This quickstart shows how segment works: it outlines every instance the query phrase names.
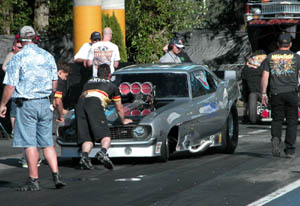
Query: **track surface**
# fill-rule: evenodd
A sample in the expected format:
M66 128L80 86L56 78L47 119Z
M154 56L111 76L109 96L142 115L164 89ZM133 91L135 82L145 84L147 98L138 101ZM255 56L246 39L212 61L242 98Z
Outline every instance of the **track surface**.
M95 162L97 169L91 171L81 170L70 159L60 159L60 170L69 187L59 190L54 189L49 168L45 163L39 168L42 191L36 192L17 192L13 188L23 182L28 174L26 169L20 168L18 161L21 155L21 150L10 150L11 140L0 140L0 178L0 198L1 206L21 205L26 206L39 205L43 206L58 205L102 205L106 206L127 205L152 205L163 206L170 205L179 206L186 205L223 206L227 205L238 206L250 204L300 179L300 146L297 142L296 159L278 158L271 157L270 124L265 123L260 125L240 124L240 135L238 148L233 155L221 154L210 152L199 155L181 154L175 155L168 163L160 163L147 159L113 159L116 168L112 171L107 170L100 164ZM277 198L270 198L267 203L256 205L300 205L299 193L300 189L296 187Z

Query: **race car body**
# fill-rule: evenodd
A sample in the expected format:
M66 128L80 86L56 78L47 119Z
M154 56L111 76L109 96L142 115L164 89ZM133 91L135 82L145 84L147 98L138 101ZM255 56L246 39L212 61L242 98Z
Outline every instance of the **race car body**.
M190 64L153 64L149 65L136 65L123 68L117 71L112 74L111 81L119 87L126 118L132 119L133 123L126 125L122 125L113 105L108 106L105 112L109 123L112 141L111 146L108 152L110 157L156 157L162 161L167 161L170 154L183 151L198 152L202 152L211 147L218 147L220 151L227 153L233 153L236 148L238 140L238 118L236 104L235 104L240 94L234 71L217 72L224 78L220 78L206 66ZM65 119L65 125L59 125L57 129L57 141L61 148L62 157L80 157L80 151L76 141L75 123L74 114L70 113ZM90 154L92 158L100 148L100 144L98 142Z

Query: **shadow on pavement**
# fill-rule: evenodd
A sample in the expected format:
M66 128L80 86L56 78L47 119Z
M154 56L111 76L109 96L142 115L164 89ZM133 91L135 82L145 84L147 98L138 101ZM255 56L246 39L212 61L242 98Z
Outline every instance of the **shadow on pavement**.
M241 155L247 156L261 158L273 158L271 154L265 154L267 153L262 154L260 153L244 152L236 152L232 155L238 155L243 156Z
M14 188L18 186L17 184L7 181L0 180L0 188Z
M0 164L6 164L4 165L19 167L20 165L19 160L20 162L20 159L12 158L6 158L8 159L4 159L0 160Z

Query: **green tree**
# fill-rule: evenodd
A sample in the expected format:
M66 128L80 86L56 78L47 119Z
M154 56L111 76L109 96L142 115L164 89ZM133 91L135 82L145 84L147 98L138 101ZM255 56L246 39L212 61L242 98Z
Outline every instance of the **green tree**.
M1 34L14 34L18 33L21 26L26 25L31 25L31 20L32 10L27 1L25 0L1 0L0 15L4 18L0 18L0 30Z
M201 19L203 14L203 3L191 0L154 0L150 1L144 0L133 0L129 1L125 1L126 15L126 24L128 52L130 60L131 61L139 63L146 63L157 62L163 53L162 48L169 40L175 32L186 30L190 30L197 27L200 27L202 23Z
M113 33L112 39L111 41L116 44L119 48L121 62L127 62L127 54L126 47L125 47L123 34L120 26L114 13L113 14L112 16L106 15L102 13L102 31L105 27L109 27L112 29Z
M245 12L245 9L247 0L229 0L225 1L215 0L206 0L206 7L204 11L205 15L203 15L203 26L210 29L217 30L227 29L232 31L241 30L244 22L243 21L243 16Z
M48 29L48 33L53 34L59 35L69 33L73 33L73 1L67 0L51 0L50 3L49 25Z

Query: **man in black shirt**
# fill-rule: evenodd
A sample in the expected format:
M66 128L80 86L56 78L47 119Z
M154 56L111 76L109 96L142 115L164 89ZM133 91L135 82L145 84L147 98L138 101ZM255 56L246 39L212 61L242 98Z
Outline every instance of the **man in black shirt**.
M64 120L64 116L68 111L64 109L64 107L63 100L66 94L67 90L67 88L66 81L71 71L71 69L67 64L59 63L57 64L58 70L58 81L57 88L54 95L54 101L53 106L57 109L59 117L58 118L56 121L59 122L63 122Z
M259 50L255 52L254 52L252 56L248 59L245 66L242 70L241 76L242 80L242 93L244 104L244 115L243 120L244 122L248 122L249 108L248 102L250 93L256 93L258 98L259 99L260 99L261 89L260 84L263 70L262 69L261 64L267 56L263 50Z
M119 90L117 86L110 82L110 66L106 64L99 65L97 76L91 79L84 85L83 92L78 101L76 108L76 116L77 130L78 142L81 146L82 156L80 160L80 164L83 169L93 169L93 166L89 157L89 153L93 147L95 142L101 142L101 149L95 156L107 169L113 169L113 165L107 154L107 150L109 149L111 141L109 129L104 111L107 105L111 100L115 103L116 109L122 123L127 124L131 123L132 119L125 119L124 114L123 107Z
M262 102L266 107L268 102L267 87L269 85L270 90L272 117L271 131L272 139L272 155L276 157L280 156L282 128L282 123L285 117L287 123L285 141L285 147L284 151L287 157L293 157L295 152L294 144L295 144L297 135L298 115L298 93L297 89L298 85L298 75L300 67L300 57L291 51L290 48L292 46L291 37L289 34L285 33L279 36L278 42L279 50L269 54L263 64L263 73L261 82Z

